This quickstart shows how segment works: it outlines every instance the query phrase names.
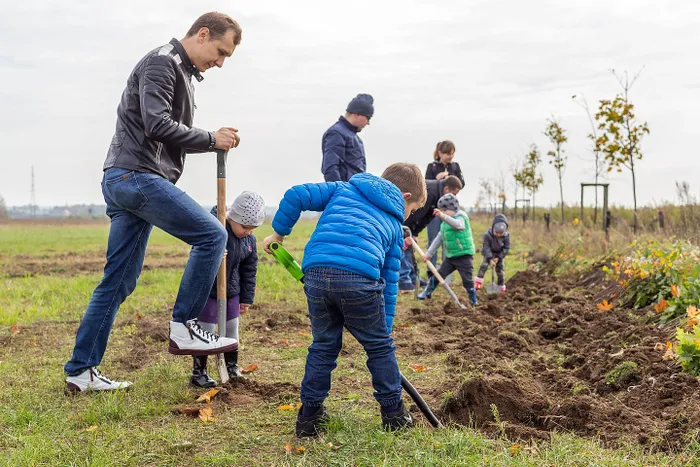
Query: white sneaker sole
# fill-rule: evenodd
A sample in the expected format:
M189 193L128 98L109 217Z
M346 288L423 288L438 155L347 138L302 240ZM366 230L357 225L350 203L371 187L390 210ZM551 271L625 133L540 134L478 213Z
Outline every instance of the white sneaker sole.
M169 341L168 353L175 355L196 355L201 356L210 355L214 355L236 350L238 349L238 343L231 344L227 346L220 347L211 349L180 349L177 344L171 338Z

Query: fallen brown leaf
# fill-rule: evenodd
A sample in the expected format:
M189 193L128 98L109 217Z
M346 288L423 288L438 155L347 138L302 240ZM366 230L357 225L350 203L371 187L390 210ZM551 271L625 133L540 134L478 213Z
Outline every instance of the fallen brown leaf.
M257 370L258 366L255 364L249 364L249 365L242 369L241 368L241 373L246 374L252 373Z
M11 325L10 328L11 335L15 335L19 333L20 331L19 327L16 325Z
M427 369L426 368L424 365L418 364L410 364L409 367L415 372L423 372Z
M206 406L199 409L199 417L202 422L212 422L216 420L213 416L213 410L211 406Z
M289 454L291 454L294 448L292 444L293 443L287 442L284 446L284 450Z
M198 407L179 407L177 408L172 409L172 413L192 416L198 416L199 414L200 408Z
M215 396L220 390L219 388L213 388L199 396L196 401L199 402L205 402L209 403L211 402L211 398Z

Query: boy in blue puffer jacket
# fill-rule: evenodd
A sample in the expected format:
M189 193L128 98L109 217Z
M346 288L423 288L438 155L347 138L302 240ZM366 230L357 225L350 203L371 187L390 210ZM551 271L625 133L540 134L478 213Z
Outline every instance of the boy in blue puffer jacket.
M264 240L263 247L270 254L269 244L275 241L280 242L290 234L302 211L323 211L315 230L305 248L302 266L313 340L308 350L304 377L301 386L302 406L297 416L296 433L298 437L316 436L328 418L323 405L331 386L331 375L342 347L342 336L344 326L362 344L368 356L367 365L372 377L375 399L380 403L383 428L391 430L412 426L413 420L401 401L402 387L391 331L398 289L398 280L403 241L402 222L415 210L422 206L427 197L425 182L420 169L413 164L397 163L387 168L381 177L366 173L353 176L349 181L299 185L286 192L272 223L274 233Z

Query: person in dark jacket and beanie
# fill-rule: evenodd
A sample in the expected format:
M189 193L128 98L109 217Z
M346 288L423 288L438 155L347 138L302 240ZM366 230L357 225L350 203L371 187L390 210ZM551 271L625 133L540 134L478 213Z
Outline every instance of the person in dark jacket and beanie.
M228 238L226 248L226 294L227 302L226 337L234 339L239 342L239 314L246 312L253 303L255 294L257 265L258 259L256 241L253 231L265 221L265 206L263 198L257 193L245 191L234 200L227 212L226 219ZM198 318L201 327L212 334L216 331L218 322L217 309L217 284L216 279L209 297ZM206 388L216 386L216 382L207 375L207 356L194 355L191 385ZM243 377L238 365L238 349L224 353L228 374L232 377ZM214 207L211 212L216 217L218 208Z
M323 157L321 170L326 182L339 181L348 181L353 175L366 172L366 159L363 141L359 137L358 133L367 126L374 112L373 97L368 94L359 94L348 103L345 116L343 116L324 133L322 140L322 149Z
M483 278L486 272L489 267L495 267L496 272L501 292L506 292L504 268L504 259L508 254L510 247L510 235L508 231L508 222L505 214L497 214L494 219L492 226L484 235L482 252L483 260L475 280L475 285L476 289L481 289L483 282Z
M126 381L113 381L102 375L96 367L101 363L119 306L134 290L143 265L149 236L154 225L192 246L172 313L168 351L176 355L215 354L237 349L236 340L211 335L199 326L195 318L204 305L224 252L226 232L222 225L186 193L175 186L182 173L186 152L204 152L234 148L240 141L236 129L228 126L214 132L192 127L195 106L193 78L202 82L202 73L213 67L222 67L241 41L242 30L236 21L224 14L211 12L197 19L182 40L175 39L147 53L130 73L117 110L117 123L103 168L102 190L111 222L103 278L94 291L79 326L71 359L65 365L67 392L99 391L121 389L132 385Z
M424 206L410 215L403 225L410 229L412 236L417 237L424 228L430 224L434 217L434 212L437 207L438 200L444 195L449 193L457 195L462 187L460 180L454 176L450 176L442 180L426 180L427 196L427 200ZM415 290L415 277L419 272L413 268L412 254L412 250L406 249L404 253L405 258L402 260L401 265L399 283L399 289L404 292L408 291ZM432 277L432 273L428 271L428 277Z

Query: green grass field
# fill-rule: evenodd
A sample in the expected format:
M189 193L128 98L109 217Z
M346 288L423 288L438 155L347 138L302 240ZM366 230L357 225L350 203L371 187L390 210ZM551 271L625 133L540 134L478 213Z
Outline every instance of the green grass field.
M63 365L70 355L76 330L92 290L100 280L108 232L108 224L52 224L12 223L0 225L0 450L0 466L141 466L230 465L505 466L595 466L692 465L695 458L691 452L680 455L648 454L637 445L624 445L616 450L603 449L595 439L583 439L564 432L553 434L549 441L515 443L503 437L490 438L471 428L454 426L435 430L420 419L420 426L405 433L383 433L361 347L347 335L328 404L332 419L326 434L316 441L294 439L295 411L277 410L281 405L298 403L298 390L310 337L303 292L298 283L261 251L256 304L241 320L241 363L259 366L244 387L225 389L211 400L215 421L205 423L198 418L172 413L178 407L204 407L194 399L202 392L187 387L191 360L167 354L164 337L189 247L156 229L151 237L145 269L134 294L121 307L101 369L109 377L135 381L132 391L64 397ZM412 373L408 365L414 362L397 350L401 369L434 407L446 396L433 390L445 386L452 377L444 354L434 351L420 359L431 371ZM299 259L314 224L301 223L285 245ZM507 264L508 275L526 267L522 257L533 245L517 241L516 229L513 253ZM409 295L401 295L396 321L412 307L423 307ZM488 223L475 220L473 227L477 239ZM259 241L270 232L269 223L257 231Z

